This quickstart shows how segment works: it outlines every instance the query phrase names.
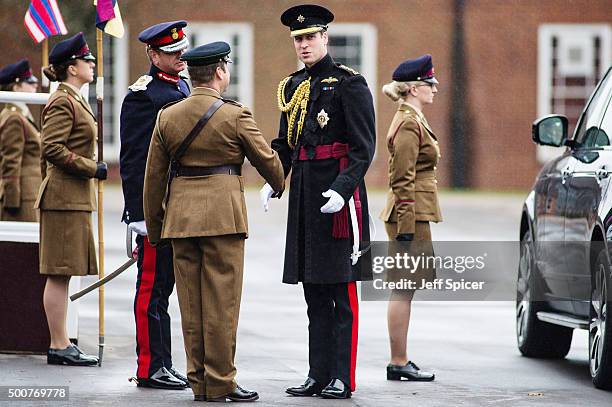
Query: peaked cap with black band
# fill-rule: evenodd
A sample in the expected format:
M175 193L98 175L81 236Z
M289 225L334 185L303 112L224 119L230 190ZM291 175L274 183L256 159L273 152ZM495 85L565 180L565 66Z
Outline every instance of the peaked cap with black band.
M318 32L327 29L327 25L334 20L334 14L326 8L318 5L307 4L305 5L297 5L286 10L281 16L281 20L282 24L290 28L290 35L293 37L306 34Z
M180 59L185 62L190 66L202 66L214 64L221 61L228 62L232 61L227 57L231 51L230 45L222 41L218 41L196 47L184 53Z

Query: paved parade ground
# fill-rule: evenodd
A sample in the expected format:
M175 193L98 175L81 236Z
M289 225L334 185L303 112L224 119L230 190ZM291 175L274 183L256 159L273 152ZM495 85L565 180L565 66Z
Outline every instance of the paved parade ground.
M366 406L612 406L612 393L593 388L588 369L586 331L575 331L572 349L565 360L544 361L521 357L515 343L513 302L415 302L409 337L409 355L423 370L434 370L437 379L430 383L390 382L386 380L385 367L388 362L388 346L385 302L361 302L357 375L357 389L352 399L335 401L315 398L293 398L285 395L284 388L302 383L307 372L307 318L301 287L281 284L287 198L271 201L271 211L267 214L260 208L257 189L247 191L250 232L246 247L245 275L237 347L238 381L242 386L260 393L260 401L255 405L336 406L353 405ZM134 266L106 287L106 344L103 367L88 368L47 366L45 356L0 355L0 385L69 386L69 405L131 406L148 405L193 405L191 390L177 391L142 389L127 381L135 372L135 330L132 308L136 270ZM432 227L433 240L517 240L522 196L517 194L442 193L440 200L445 222ZM119 186L107 186L105 196L106 273L125 261L124 226L119 223L122 200ZM97 294L91 293L79 301L79 346L88 353L97 353ZM173 319L173 355L176 367L184 373L185 363L177 300L173 293L170 312ZM376 217L384 202L384 192L370 192L371 213ZM14 405L63 405L59 402L13 402ZM385 240L383 224L376 219L378 239ZM93 276L82 279L82 287L94 281Z

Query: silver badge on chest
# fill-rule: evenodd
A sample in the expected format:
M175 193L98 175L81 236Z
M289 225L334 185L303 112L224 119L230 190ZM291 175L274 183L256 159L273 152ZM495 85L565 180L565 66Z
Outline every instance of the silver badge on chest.
M317 117L317 121L320 127L323 128L326 126L329 120L329 116L325 110L323 109L318 113Z

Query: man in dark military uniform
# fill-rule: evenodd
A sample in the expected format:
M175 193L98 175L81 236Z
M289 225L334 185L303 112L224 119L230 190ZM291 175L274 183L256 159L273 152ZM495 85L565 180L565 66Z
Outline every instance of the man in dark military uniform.
M293 284L302 282L309 320L309 370L307 382L300 386L288 388L286 392L297 397L318 394L326 398L349 398L355 389L355 372L358 326L358 307L356 282L368 277L360 275L360 242L369 240L367 195L363 179L373 157L375 146L375 121L372 97L364 78L354 70L334 62L327 52L327 24L333 20L333 13L322 7L313 5L293 6L280 17L283 24L289 26L298 58L305 64L305 68L284 79L279 85L278 100L281 113L279 135L271 145L279 153L286 175L292 170L283 282ZM261 191L264 208L273 193L267 184Z
M134 305L138 361L137 382L139 386L169 389L181 389L187 386L187 379L173 368L171 355L170 317L168 313L169 298L175 283L172 258L172 249L169 244L153 247L148 240L143 211L143 190L145 169L149 145L158 112L164 105L187 97L190 92L187 82L178 75L186 65L179 59L189 44L182 29L188 24L184 21L162 22L139 33L139 40L146 44L146 52L152 64L148 75L143 75L132 85L122 104L120 129L121 137L120 170L125 204L122 220L137 234L138 272Z

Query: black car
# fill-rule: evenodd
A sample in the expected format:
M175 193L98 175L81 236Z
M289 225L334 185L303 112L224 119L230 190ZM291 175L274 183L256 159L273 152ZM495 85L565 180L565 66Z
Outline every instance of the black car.
M612 67L607 72L593 93L580 117L572 137L568 137L568 119L562 115L549 115L533 122L533 139L536 144L565 148L562 154L545 165L537 177L535 184L524 204L520 227L521 252L517 284L516 315L516 328L518 348L524 356L542 358L564 358L569 351L574 328L589 330L589 362L592 379L595 387L612 390L612 318L608 318L612 309L612 183Z

